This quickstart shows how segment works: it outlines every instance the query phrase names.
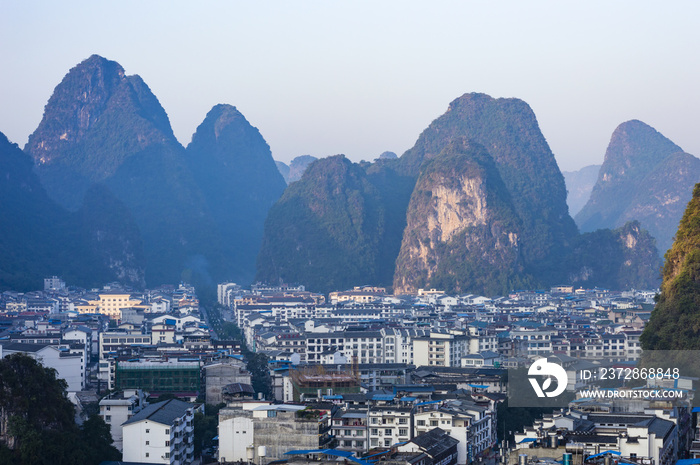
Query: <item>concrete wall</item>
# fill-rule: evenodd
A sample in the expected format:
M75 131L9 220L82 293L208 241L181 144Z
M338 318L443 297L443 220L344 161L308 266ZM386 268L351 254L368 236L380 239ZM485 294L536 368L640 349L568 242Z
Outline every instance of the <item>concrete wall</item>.
M206 403L214 405L223 402L222 392L222 388L228 384L237 383L251 384L251 377L249 373L237 365L231 364L218 364L205 367L206 379L205 377L206 389Z

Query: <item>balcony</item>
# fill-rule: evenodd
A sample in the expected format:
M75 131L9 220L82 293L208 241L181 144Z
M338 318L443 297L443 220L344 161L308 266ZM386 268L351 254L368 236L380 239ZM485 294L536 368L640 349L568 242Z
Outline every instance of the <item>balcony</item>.
M362 422L358 421L356 422L344 422L341 424L335 424L334 427L353 428L365 428L366 424Z

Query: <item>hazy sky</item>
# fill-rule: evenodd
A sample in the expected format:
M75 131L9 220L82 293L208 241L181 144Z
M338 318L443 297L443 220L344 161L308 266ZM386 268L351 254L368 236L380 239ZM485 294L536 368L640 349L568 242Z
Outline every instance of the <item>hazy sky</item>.
M623 121L637 118L651 125L688 152L700 157L700 2L589 1L583 2L539 1L496 2L448 1L173 1L0 1L0 131L22 147L42 117L43 108L53 90L70 68L94 53L119 62L129 74L140 74L168 112L175 134L185 146L209 109L218 102L235 105L267 140L276 159L286 161L303 153L321 157L342 152L352 160L372 160L386 149L401 154L413 145L422 130L446 110L449 102L467 92L483 92L495 97L518 97L530 104L563 171L601 162L612 131Z

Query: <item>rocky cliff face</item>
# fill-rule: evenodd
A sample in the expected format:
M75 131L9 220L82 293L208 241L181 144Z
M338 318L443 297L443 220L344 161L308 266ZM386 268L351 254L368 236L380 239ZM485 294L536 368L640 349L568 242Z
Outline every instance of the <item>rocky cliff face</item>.
M281 161L276 160L275 163L279 172L282 176L287 184L289 183L288 180L289 172L290 170L289 165Z
M465 140L455 140L438 155L424 165L410 200L407 216L407 225L397 262L393 291L398 294L415 292L418 288L433 287L458 292L499 293L503 287L525 282L523 275L523 263L519 242L523 227L514 211L510 196L490 156L483 147Z
M700 179L700 160L691 155L683 153L682 149L651 127L639 121L633 120L620 125L613 134L595 186L588 202L576 216L576 220L582 231L586 232L601 228L615 228L635 219L656 238L659 249L662 253L671 246L676 227L691 196L694 184Z
M523 225L521 240L522 251L528 272L549 282L561 273L555 256L559 256L577 234L576 227L568 212L564 179L557 165L553 154L540 130L534 113L526 103L518 99L495 99L483 94L466 94L450 103L446 113L434 121L420 136L415 146L404 154L401 159L403 169L412 173L419 173L421 164L439 154L450 141L460 138L466 138L483 146L491 156L507 189L510 193L515 210Z
M263 137L234 106L226 105L215 105L197 129L187 149L187 160L190 171L201 191L221 235L225 238L221 244L222 252L227 259L227 277L238 282L250 282L254 276L255 264L262 238L264 221L271 206L278 200L286 185L273 160L270 149Z
M660 296L640 339L644 350L696 350L700 348L700 184L696 184L690 201L687 205L679 226L673 245L666 255Z
M572 247L562 259L566 266L568 273L563 281L573 285L591 288L596 287L615 289L644 289L657 287L660 282L660 269L662 264L657 251L654 238L636 222L630 222L615 230L602 229L580 235L574 242Z
M304 155L293 158L289 165L276 160L277 168L287 184L300 180L308 166L313 162L317 160L317 158L310 155Z
M399 293L430 285L451 292L478 292L503 295L515 287L533 287L575 280L617 288L631 282L650 285L657 281L652 256L657 257L652 238L639 229L637 245L626 249L617 232L607 231L598 235L580 236L567 210L564 179L528 105L518 99L495 99L482 94L466 94L451 103L446 113L435 120L400 159L381 158L370 164L344 164L343 172L353 175L339 177L339 160L314 162L301 180L290 186L268 217L258 268L258 279L282 279L301 282L319 290L343 289L359 282L394 286ZM362 219L363 228L358 230L354 218ZM624 278L636 273L638 280ZM343 237L344 245L333 246Z

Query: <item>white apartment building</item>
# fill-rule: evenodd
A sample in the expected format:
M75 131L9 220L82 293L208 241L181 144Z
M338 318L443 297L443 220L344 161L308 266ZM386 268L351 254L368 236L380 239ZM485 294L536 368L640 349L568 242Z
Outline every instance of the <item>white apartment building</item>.
M365 410L341 410L336 413L332 420L332 434L338 441L336 449L355 452L355 456L360 456L367 452L369 443L368 438L368 424L367 426L368 412Z
M556 332L547 330L533 330L522 329L510 331L510 335L513 342L514 356L524 356L529 357L537 355L544 355L552 353L552 336Z
M113 444L120 452L123 451L123 437L122 424L124 423L148 405L146 400L147 395L141 390L125 390L121 392L113 393L99 401L100 415L109 427L112 438L114 442Z
M413 339L417 337L424 337L430 335L430 330L426 329L400 328L389 327L391 328L384 328L380 331L383 336L384 353L383 356L383 363L401 363L414 364L413 343Z
M630 413L585 413L573 410L557 412L534 422L533 427L526 427L523 433L515 433L515 442L520 448L529 446L525 439L538 439L538 431L555 427L560 434L581 445L585 453L592 455L601 450L612 450L620 453L622 457L637 461L659 465L673 465L677 459L678 444L677 427L673 422L652 414ZM587 426L580 432L581 424L586 421L592 423L593 427Z
M389 447L400 442L406 442L411 439L411 413L412 407L386 406L377 406L370 408L368 414L369 442L369 448L380 447Z
M194 446L193 405L176 399L164 401L149 405L133 416L122 425L123 433L123 461L129 462L154 463L176 465L186 465L194 462Z
M237 406L222 409L219 413L219 461L229 463L242 461L249 462L247 455L249 450L253 455L253 462L280 460L288 457L285 453L295 449L320 449L326 444L328 427L324 427L330 420L324 412L320 417L305 417L302 411L306 408L302 405L274 404L254 402L244 402ZM265 456L261 457L258 452L265 449Z
M152 345L151 334L143 334L139 331L110 331L100 333L99 338L99 350L100 360L107 358L110 352L116 352L119 348L132 346L135 345Z
M98 380L106 385L107 389L112 390L115 388L116 374L116 364L115 359L108 359L100 359L98 363Z
M232 294L239 290L240 290L240 286L235 283L221 283L217 285L217 300L219 304L226 307L230 307L232 303Z
M413 420L414 428L414 436L427 432L438 427L460 442L457 446L458 454L457 464L465 464L470 463L488 448L494 445L496 440L495 429L495 424L490 410L486 407L478 405L472 402L460 401L447 401L449 402L427 404L416 409Z
M346 332L316 333L307 334L306 339L306 360L310 363L318 363L321 359L321 354L330 351L338 351L350 361L354 360L355 356L358 363L382 363L383 357L383 338L380 331L348 331Z
M413 344L414 364L417 366L434 366L457 367L461 366L461 361L462 357L468 354L469 344L469 336L445 333L430 332L430 336L413 338Z

